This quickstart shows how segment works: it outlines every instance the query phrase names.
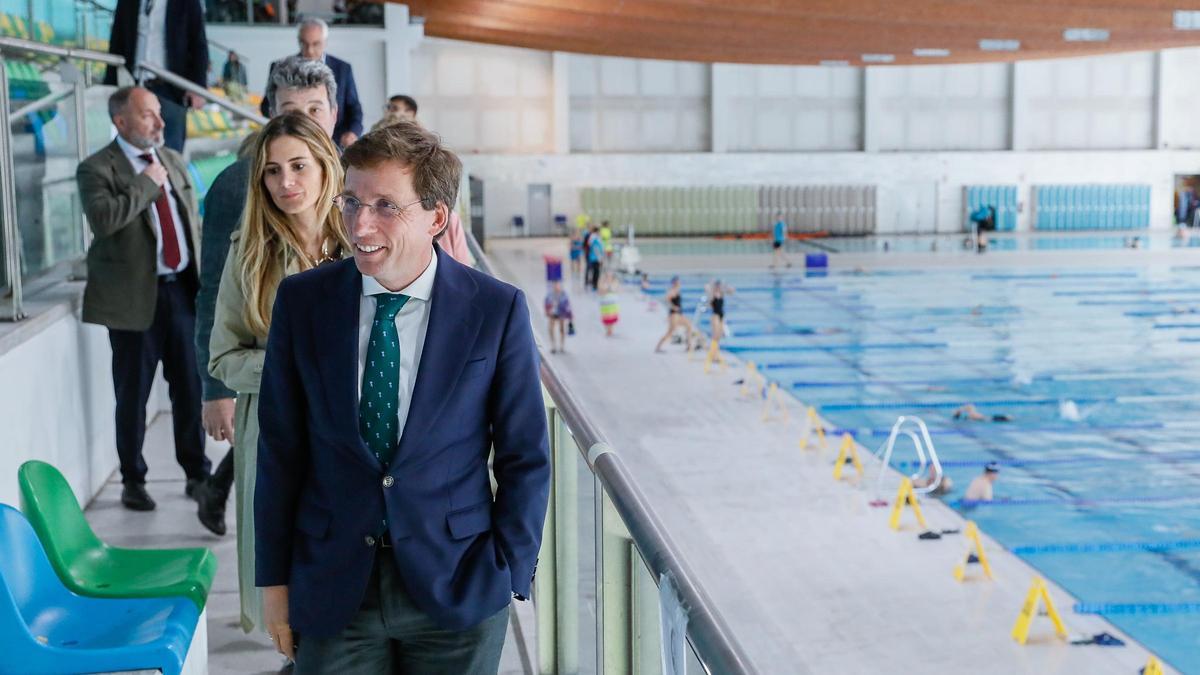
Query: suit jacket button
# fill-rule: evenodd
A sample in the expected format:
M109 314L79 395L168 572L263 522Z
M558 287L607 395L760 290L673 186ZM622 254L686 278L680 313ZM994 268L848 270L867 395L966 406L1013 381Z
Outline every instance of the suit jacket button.
M383 478L382 484L384 488L391 488L394 484L394 478L389 475Z
M365 544L369 547L374 547L376 544L376 539L372 536L365 536Z

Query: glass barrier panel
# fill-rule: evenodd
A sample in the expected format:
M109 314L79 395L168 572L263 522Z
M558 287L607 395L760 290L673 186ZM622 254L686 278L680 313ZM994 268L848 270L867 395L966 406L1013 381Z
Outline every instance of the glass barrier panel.
M27 113L11 120L18 233L20 244L22 278L34 276L62 262L78 258L83 252L83 216L75 181L75 171L78 164L77 130L72 85L52 80L53 75L41 71L34 63L9 61L11 110L16 110L45 97L63 93L67 96L42 109ZM22 79L13 78L15 69Z
M574 439L564 425L561 433L566 440L563 447L572 455L576 465L576 506L577 518L574 528L577 542L576 577L578 582L577 607L577 623L578 629L575 656L576 671L582 675L595 674L597 669L597 641L598 623L596 593L596 528L598 517L595 479L587 463L580 454Z

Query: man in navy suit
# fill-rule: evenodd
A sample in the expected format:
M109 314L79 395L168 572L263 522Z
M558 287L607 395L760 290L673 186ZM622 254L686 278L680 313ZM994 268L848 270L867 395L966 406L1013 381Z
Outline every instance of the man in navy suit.
M456 262L433 243L447 225L461 175L461 162L418 124L405 121L367 134L345 151L345 192L336 198L353 246L353 258L289 277L280 285L274 307L261 386L256 513L256 584L263 588L265 623L280 652L295 659L297 673L421 673L494 674L498 669L510 601L530 596L549 494L550 468L547 429L528 309L522 291ZM488 463L490 453L496 488L492 491Z
M325 53L329 29L327 23L317 18L308 18L301 22L298 33L300 56L305 59L322 61L334 72L337 88L337 119L334 131L333 139L342 148L349 147L363 132L363 116L351 64ZM270 105L265 96L260 105L261 113L265 116L270 116ZM274 70L276 63L271 64L270 71Z
M109 52L126 58L126 68L136 77L138 32L139 20L145 21L147 29L146 60L188 80L202 88L207 88L208 50L204 19L204 9L199 0L118 0L113 16L110 38ZM201 108L204 102L203 98L149 75L143 86L158 96L164 125L165 146L183 154L186 137L186 113L188 107ZM118 66L108 66L104 84L117 85Z

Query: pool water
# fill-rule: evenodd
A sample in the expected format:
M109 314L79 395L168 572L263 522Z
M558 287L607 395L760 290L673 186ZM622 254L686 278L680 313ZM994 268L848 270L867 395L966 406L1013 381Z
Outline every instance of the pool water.
M1181 671L1200 673L1200 268L1039 271L925 270L833 273L824 277L744 273L724 277L737 291L727 298L727 322L733 335L722 346L742 359L754 361L766 375L871 449L881 446L898 415L916 414L929 424L936 449L956 487L945 500L984 531L1073 594L1080 604L1064 610L1069 627L1071 611L1101 614ZM967 484L992 460L1002 464L993 504L970 505L958 500ZM951 412L968 401L985 414L1012 414L1009 423L954 421ZM684 276L685 311L691 315L709 277ZM915 455L907 441L898 443L892 465L911 474ZM669 274L652 279L655 294L664 291Z

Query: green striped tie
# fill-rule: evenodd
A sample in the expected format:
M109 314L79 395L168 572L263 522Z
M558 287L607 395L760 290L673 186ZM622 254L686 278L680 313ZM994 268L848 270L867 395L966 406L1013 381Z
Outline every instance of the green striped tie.
M386 467L392 458L400 435L398 416L400 354L399 339L395 323L395 317L410 297L402 294L379 294L374 296L377 302L375 316L366 353L360 402L360 432L363 439L380 462Z

